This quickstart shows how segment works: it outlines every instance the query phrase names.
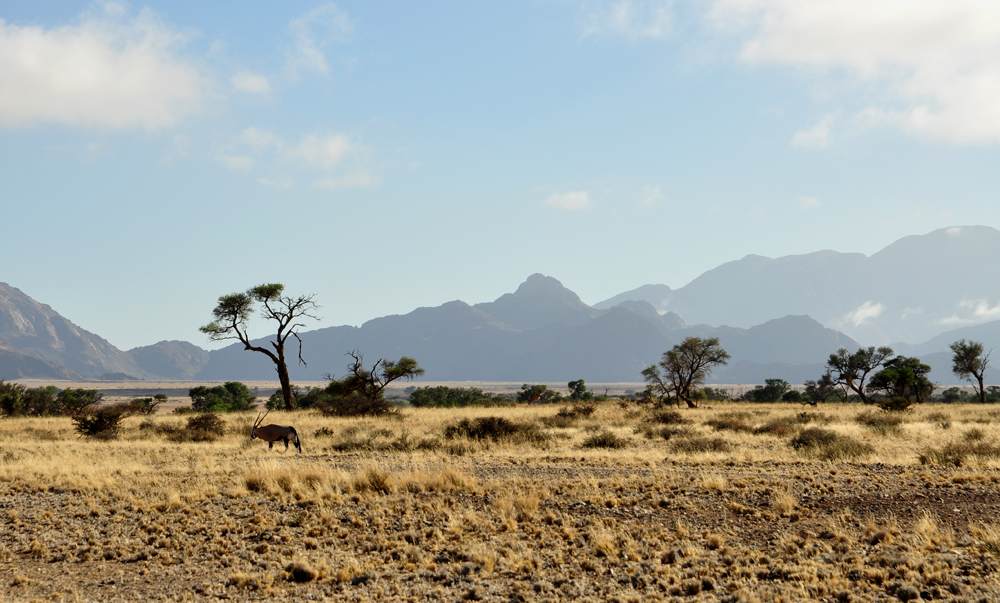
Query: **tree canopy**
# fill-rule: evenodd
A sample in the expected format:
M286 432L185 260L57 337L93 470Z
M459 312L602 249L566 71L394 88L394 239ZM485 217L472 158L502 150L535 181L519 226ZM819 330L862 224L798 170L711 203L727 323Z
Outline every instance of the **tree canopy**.
M721 346L718 338L707 338L689 337L663 354L661 361L644 369L641 373L651 391L659 395L661 399L674 396L683 401L691 408L696 408L697 404L692 395L692 388L703 384L714 367L727 364L730 356Z
M884 399L879 403L883 408L889 410L902 410L915 403L922 403L928 400L934 391L934 385L926 375L931 371L931 367L923 363L917 358L898 356L884 363L884 368L873 375L867 388L871 392L881 395Z
M199 329L213 341L237 340L244 344L246 350L262 353L274 362L281 386L286 411L295 408L285 354L285 345L288 338L293 336L299 343L298 360L302 365L306 365L302 355L302 341L297 331L305 325L299 321L305 318L319 320L313 313L319 307L313 302L314 295L303 295L296 297L283 296L284 286L278 283L269 283L250 288L246 291L221 296L213 312L213 321ZM269 341L271 348L256 345L252 342L248 330L248 321L258 308L262 316L277 323L277 332L275 338Z
M983 343L962 339L950 345L953 355L953 373L961 379L967 380L972 384L981 403L986 403L986 392L984 384L985 372L989 363L990 352L985 352Z
M845 386L858 395L863 403L868 404L869 400L866 394L865 382L869 375L885 363L887 359L893 355L894 351L888 347L869 347L860 349L851 355L845 348L839 349L836 353L831 354L827 362L827 370L835 384Z

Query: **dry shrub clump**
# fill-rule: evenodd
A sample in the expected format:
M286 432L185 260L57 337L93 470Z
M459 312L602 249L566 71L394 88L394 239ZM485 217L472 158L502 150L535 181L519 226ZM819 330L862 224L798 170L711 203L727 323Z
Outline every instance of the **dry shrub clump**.
M440 442L433 438L413 439L408 431L404 430L397 436L394 431L382 428L366 428L362 426L352 426L343 430L340 435L328 449L339 452L365 451L378 452L411 452L415 450L435 450L440 448Z
M951 416L942 412L934 412L929 414L925 417L928 422L933 423L941 429L949 429L951 426Z
M801 428L801 424L793 417L779 417L771 420L753 430L753 434L764 434L782 437L791 435L798 432Z
M979 462L1000 459L1000 447L988 442L978 441L951 442L940 448L927 448L918 456L922 465L951 465L957 467L967 465L970 460L974 459Z
M566 428L574 426L578 420L590 418L597 408L597 404L584 402L574 402L571 406L563 407L554 416L542 418L542 423L548 427L555 428Z
M548 440L548 436L541 431L536 424L514 422L502 417L491 416L472 419L463 419L456 423L446 426L444 430L444 438L453 439L462 437L474 440L482 440L520 444L525 443L536 445L544 445Z
M880 435L885 436L891 435L895 436L902 435L902 428L903 418L897 414L885 412L878 413L864 412L855 417L855 422Z
M118 439L122 419L133 413L133 409L128 403L119 403L86 409L86 413L72 417L75 431L80 435L103 440Z
M809 455L824 460L845 460L865 457L875 451L870 445L858 442L850 437L841 435L831 430L814 427L805 429L789 442L792 447Z
M731 444L722 438L692 437L671 440L669 447L671 451L678 453L690 454L707 453L714 453L729 452L732 448Z
M589 436L582 442L582 447L592 449L596 448L613 449L625 448L631 445L631 441L627 438L623 438L606 429Z
M749 412L728 412L719 414L716 418L706 421L705 424L712 427L717 430L721 431L726 430L736 432L744 432L749 433L755 431L751 422L753 417Z

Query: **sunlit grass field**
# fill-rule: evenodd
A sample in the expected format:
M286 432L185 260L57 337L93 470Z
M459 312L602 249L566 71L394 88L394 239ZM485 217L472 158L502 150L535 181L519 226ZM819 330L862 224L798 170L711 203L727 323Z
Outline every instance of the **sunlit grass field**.
M710 403L699 409L657 409L612 400L587 408L559 405L447 409L405 409L394 418L329 418L315 412L271 413L266 422L297 427L305 453L248 438L255 414L226 415L224 431L215 442L177 442L169 435L184 430L186 417L170 414L127 418L118 440L100 441L78 437L69 418L0 419L0 600L98 601L243 599L446 600L743 601L1000 600L996 571L1000 549L1000 407L929 404L895 418L858 405L830 404L815 408L784 404Z

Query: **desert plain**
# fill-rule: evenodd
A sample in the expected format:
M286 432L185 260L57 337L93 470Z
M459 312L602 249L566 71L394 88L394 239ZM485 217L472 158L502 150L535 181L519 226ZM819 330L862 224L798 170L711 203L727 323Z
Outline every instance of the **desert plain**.
M567 404L405 410L390 418L335 418L312 411L269 414L268 422L297 427L304 453L248 438L255 414L229 414L212 442L181 438L187 417L164 412L126 418L119 439L102 441L78 437L69 418L13 418L0 420L0 601L157 601L272 600L401 601L830 601L1000 601L1000 410L988 405L927 404L887 421L872 408L849 404L804 405L709 402L696 409L651 408L632 402L614 400L581 407Z

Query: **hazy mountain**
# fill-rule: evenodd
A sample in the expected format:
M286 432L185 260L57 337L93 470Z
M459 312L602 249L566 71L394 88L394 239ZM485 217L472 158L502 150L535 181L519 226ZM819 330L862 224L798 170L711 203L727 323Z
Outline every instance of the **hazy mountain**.
M580 325L599 316L602 313L582 302L575 293L566 288L556 279L539 274L533 274L512 293L505 294L493 302L475 304L475 308L514 328L525 329L538 328L559 322L569 325Z
M185 380L191 379L200 372L209 361L209 352L188 342L182 341L162 341L153 345L134 348L128 352L140 368L150 374L160 376L168 379Z
M897 343L892 345L894 350L902 354L919 356L939 352L949 352L949 345L961 339L982 342L986 351L995 350L1000 354L1000 320L977 325L963 327L947 331L936 336L925 342L918 344ZM995 362L1000 366L1000 355Z
M102 338L79 327L60 315L47 305L39 303L19 290L5 283L0 283L0 337L21 353L70 370L86 377L94 377L108 373L122 373L136 377L149 377L129 354L120 350Z
M24 354L16 349L5 341L0 340L0 380L8 380L32 378L45 379L74 380L81 379L81 375L64 368Z
M360 327L332 327L301 333L308 367L289 367L294 380L319 380L326 373L342 374L347 361L345 352L360 348L370 363L379 358L398 359L402 354L416 358L426 370L426 380L555 381L584 378L590 381L641 381L640 370L659 360L664 351L687 336L716 336L737 362L798 364L823 361L839 347L858 347L851 339L804 316L788 316L751 329L697 325L689 328L674 314L661 315L646 302L626 302L603 312L592 311L554 278L533 275L516 293L503 296L496 302L472 306L460 301L368 321ZM196 378L207 380L238 379L274 379L274 365L262 354L246 352L241 344L210 352L208 363ZM492 308L519 322L540 326L518 328L483 311ZM759 373L757 382L774 375ZM819 375L809 368L809 379Z
M672 310L689 323L728 324L744 328L786 315L806 315L868 344L925 340L957 326L985 322L1000 315L1000 263L990 260L1000 257L1000 231L983 225L940 229L925 235L904 237L869 257L862 254L827 251L771 259L754 254L709 270L685 286L672 290L664 285L648 285L595 304L598 309L610 307L626 299L646 301L661 311Z

